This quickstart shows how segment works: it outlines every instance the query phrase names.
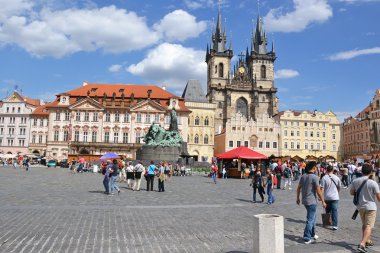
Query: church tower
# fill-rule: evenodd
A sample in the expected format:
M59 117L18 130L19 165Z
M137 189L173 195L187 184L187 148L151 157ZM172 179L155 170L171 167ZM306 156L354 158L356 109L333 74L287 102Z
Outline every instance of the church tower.
M207 45L206 60L208 70L207 75L207 98L210 103L215 103L217 107L215 114L215 130L220 132L223 127L223 121L225 118L226 110L226 86L229 84L231 72L230 70L231 66L231 59L233 56L233 52L231 48L231 42L228 49L226 48L227 38L225 30L222 27L222 20L219 6L217 23L215 31L213 27L211 46Z
M260 15L257 19L256 30L252 34L251 53L246 55L247 63L252 80L254 80L253 99L252 113L253 118L257 118L260 114L267 113L271 117L278 113L278 99L276 95L277 90L274 86L274 64L276 57L274 46L274 42L272 42L272 48L270 52L267 52L267 36L265 31L263 29Z

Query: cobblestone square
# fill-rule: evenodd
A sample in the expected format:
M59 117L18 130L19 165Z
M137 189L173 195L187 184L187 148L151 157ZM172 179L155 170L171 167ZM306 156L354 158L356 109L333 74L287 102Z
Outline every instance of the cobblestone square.
M261 203L252 204L252 190L249 185L250 181L237 179L218 180L217 184L213 184L209 178L201 176L173 177L170 181L165 183L165 192L146 192L144 178L142 184L142 191L134 192L126 189L126 183L120 183L121 195L107 196L103 194L102 175L93 173L71 174L67 169L38 167L32 167L29 172L9 167L0 167L0 252L173 252L252 252L252 238L257 228L253 228L253 215L261 213L272 213L283 215L285 220L285 242L286 252L351 252L355 249L361 235L359 218L355 221L350 220L354 207L347 189L342 189L339 213L339 230L335 232L321 227L321 217L322 207L318 207L318 224L317 233L320 238L317 243L310 245L303 245L302 236L306 212L304 208L295 204L295 185L291 191L275 190L276 202L272 207ZM376 246L368 252L380 252L380 233L376 228L372 234ZM377 228L380 224L379 215L377 221ZM157 190L157 181L155 181L155 190Z

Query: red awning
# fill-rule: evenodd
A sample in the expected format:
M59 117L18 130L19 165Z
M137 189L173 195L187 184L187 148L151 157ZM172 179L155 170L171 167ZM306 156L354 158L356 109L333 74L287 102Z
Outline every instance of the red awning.
M244 146L240 146L240 147L234 149L226 152L217 156L218 159L262 159L268 159L268 157L264 155L254 151Z

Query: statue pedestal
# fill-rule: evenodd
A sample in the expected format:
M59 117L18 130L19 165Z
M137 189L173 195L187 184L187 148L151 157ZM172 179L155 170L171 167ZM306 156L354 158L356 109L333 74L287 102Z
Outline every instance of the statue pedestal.
M157 146L147 145L143 145L142 147L137 150L136 155L137 160L148 161L164 161L177 162L180 157L182 152L182 148L181 146L167 147Z

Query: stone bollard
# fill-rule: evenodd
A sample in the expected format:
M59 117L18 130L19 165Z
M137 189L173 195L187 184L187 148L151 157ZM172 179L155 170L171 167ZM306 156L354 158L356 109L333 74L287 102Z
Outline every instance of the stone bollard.
M274 214L259 214L254 216L254 226L256 230L253 237L253 253L284 253L284 221L283 216L278 215Z

